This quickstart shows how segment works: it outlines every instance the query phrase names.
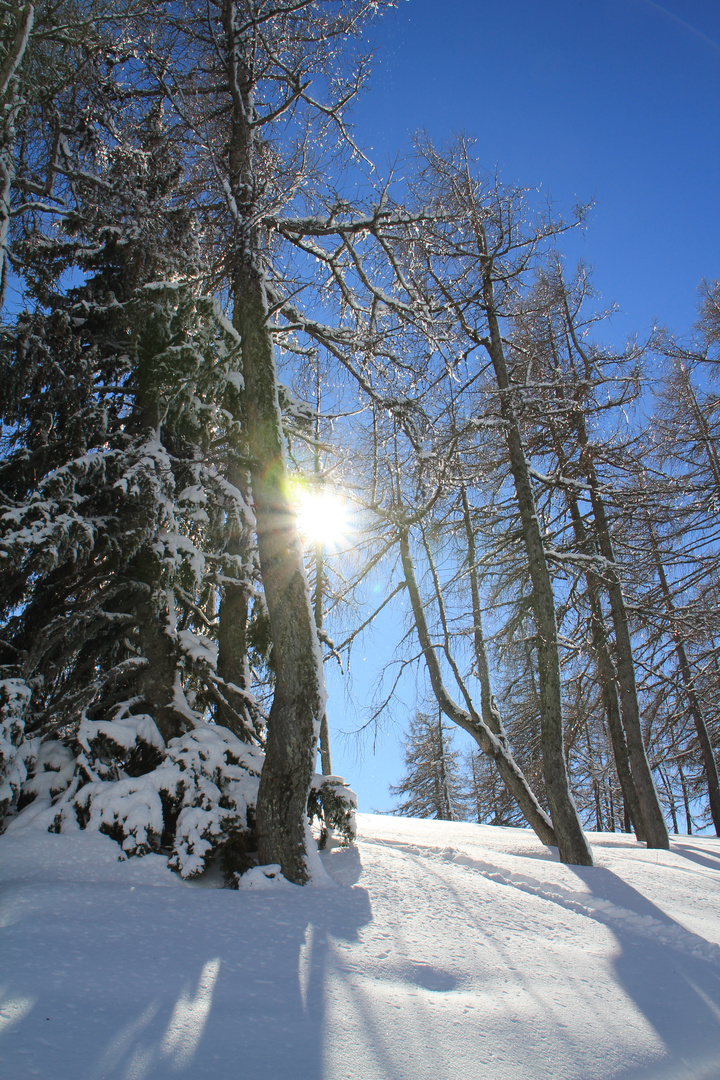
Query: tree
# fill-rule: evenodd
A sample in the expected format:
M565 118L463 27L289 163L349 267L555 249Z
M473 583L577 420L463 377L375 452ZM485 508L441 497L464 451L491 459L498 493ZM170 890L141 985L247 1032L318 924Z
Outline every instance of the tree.
M452 748L452 730L443 726L441 714L434 718L424 713L417 713L411 721L406 739L404 752L405 774L399 784L390 787L390 794L395 797L405 797L393 812L405 816L425 818L432 817L438 820L451 821L463 820L465 816L463 780L460 768L460 752Z
M417 196L436 208L436 225L429 225L419 244L424 251L416 269L419 293L424 291L443 312L461 355L481 350L487 357L495 375L500 414L532 587L531 600L535 623L545 787L561 858L571 863L592 864L592 857L570 795L564 749L560 667L553 588L518 416L517 392L511 382L501 322L512 310L517 283L530 264L543 238L556 234L563 226L550 222L528 231L522 224L523 207L519 195L495 186L486 191L475 173L467 144L461 141L445 155L426 144L421 148L423 165Z
M192 215L173 202L178 180L176 155L157 106L113 131L112 146L99 144L95 171L88 173L62 231L29 233L21 251L35 308L2 330L4 456L0 468L4 704L14 753L3 750L9 775L5 809L46 793L43 779L62 760L62 782L50 781L58 803L50 824L68 814L108 829L131 851L173 845L183 871L198 873L226 825L251 838L262 713L245 686L242 712L230 707L244 689L227 685L215 662L216 592L225 576L237 577L236 556L227 538L239 529L247 535L252 518L239 490L227 485L211 459L244 441L237 416L239 342L214 301L191 287L199 260ZM201 734L218 754L212 770L238 768L245 781L239 807L228 790L208 793ZM209 735L202 714L218 708L234 734ZM84 280L62 293L53 283L72 265L82 270ZM186 782L179 776L184 755L190 755ZM194 811L178 826L183 806ZM196 825L203 798L205 825ZM26 783L25 764L34 774Z
M653 847L668 847L667 830L654 786L642 733L629 621L622 588L621 570L615 558L609 510L610 486L599 474L606 452L591 435L591 423L598 427L597 415L605 416L629 402L636 379L637 351L631 348L626 356L610 358L583 339L588 329L582 308L590 290L586 274L581 270L572 289L565 283L558 261L541 271L523 313L519 313L513 346L527 375L541 388L525 410L535 429L534 450L547 461L546 469L569 510L574 545L563 555L554 544L554 561L584 562L592 642L618 772L626 801L639 837ZM593 387L614 385L618 387L619 399L599 403ZM602 605L603 595L607 597L613 633L612 653ZM589 514L580 511L580 498L589 501ZM556 537L561 529L554 524Z
M272 279L285 280L271 269L288 228L297 239L320 228L316 219L290 219L282 211L305 209L316 197L304 191L305 181L324 157L344 147L354 153L341 112L365 79L365 58L346 63L347 43L359 38L363 19L377 11L377 3L285 2L270 7L262 0L226 1L199 13L194 5L169 4L161 13L137 7L132 37L143 45L123 55L104 53L116 77L108 101L121 100L125 117L143 109L145 100L166 100L182 184L175 192L174 209L193 213L214 283L229 296L234 330L220 320L221 336L229 334L242 370L231 372L219 400L213 401L223 419L219 438L208 416L200 426L215 454L220 443L225 453L214 474L221 489L239 506L252 502L262 594L256 606L256 626L248 625L249 577L254 571L253 545L247 545L244 516L218 499L230 533L225 570L214 579L223 596L217 614L213 610L213 584L195 585L187 597L188 619L218 625L219 653L216 677L205 682L218 716L247 733L248 676L247 647L262 623L270 629L272 689L264 771L257 807L257 831L261 862L279 862L288 878L301 883L309 878L307 802L313 778L317 730L325 708L321 656L287 481L285 432L281 415L282 389L276 369L275 339L280 333L290 342L295 330L279 327ZM91 108L79 117L76 111L58 130L62 169L51 163L50 174L64 176L67 198L57 203L67 222L78 187L102 188L103 178L87 167L97 141ZM174 665L164 628L150 651L154 662L145 668L145 697ZM157 403L138 383L136 401L141 426L151 424ZM148 603L160 582L152 543L146 545ZM38 261L38 296L50 287L55 267L44 274ZM309 94L312 77L327 93L324 101ZM308 151L313 142L320 157L314 164ZM154 626L152 610L142 625ZM32 213L49 212L35 202ZM119 398L128 390L120 379Z
M403 524L399 529L400 550L405 583L409 593L414 623L432 687L440 710L475 739L483 753L493 759L506 785L518 803L525 817L543 843L555 845L556 835L551 822L539 804L511 753L497 710L487 719L478 714L452 656L445 617L442 593L435 576L435 601L439 604L443 629L443 642L440 651L434 646L429 632L424 605L418 588L407 525ZM464 709L454 701L445 685L438 656L438 651L445 655L466 704Z

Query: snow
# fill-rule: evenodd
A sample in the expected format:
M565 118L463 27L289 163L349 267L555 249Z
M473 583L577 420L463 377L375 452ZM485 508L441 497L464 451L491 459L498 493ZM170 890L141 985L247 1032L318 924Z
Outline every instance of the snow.
M183 883L157 855L118 861L118 844L94 831L49 834L31 824L0 837L1 918L0 1045L7 1077L48 1080L219 1080L317 1080L718 1080L720 1070L720 839L673 837L670 851L650 851L624 834L591 834L595 868L567 867L525 830L358 815L359 844L320 855L331 881L326 888L284 887L273 866L254 871L239 892Z

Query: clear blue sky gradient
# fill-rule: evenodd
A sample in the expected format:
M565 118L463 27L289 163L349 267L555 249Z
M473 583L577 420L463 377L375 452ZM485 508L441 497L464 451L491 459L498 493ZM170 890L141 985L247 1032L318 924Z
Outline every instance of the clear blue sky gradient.
M585 234L573 240L568 255L594 266L594 282L605 303L618 302L613 334L622 339L634 332L645 337L655 320L682 334L693 324L699 281L720 277L720 0L431 0L400 0L399 9L378 23L376 65L370 89L355 110L356 135L381 171L408 147L411 133L423 127L438 142L459 131L477 136L477 157L491 172L498 168L502 179L540 189L562 213L580 202L596 201ZM372 733L360 742L340 734L363 724L375 674L391 651L398 623L390 617L353 654L352 702L347 702L342 683L328 671L334 771L345 776L358 793L361 811L390 809L388 785L401 777L402 706L373 745ZM408 710L413 706L411 687L404 690Z

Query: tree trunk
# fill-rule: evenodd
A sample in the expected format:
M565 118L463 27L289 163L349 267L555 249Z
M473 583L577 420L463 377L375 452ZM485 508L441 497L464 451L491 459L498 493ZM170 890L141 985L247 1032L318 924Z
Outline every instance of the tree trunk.
M140 673L138 688L143 704L152 716L166 744L172 739L180 735L191 726L190 719L178 707L180 673L178 667L178 654L176 644L166 630L167 626L165 613L157 610L152 598L152 583L149 583L147 597L135 605L135 613L139 632L141 652L146 663ZM145 554L143 564L155 567L154 556Z
M264 275L262 270L257 226L254 219L256 189L253 81L235 25L235 3L225 0L224 11L228 50L228 74L232 104L231 133L228 147L230 183L235 212L236 232L233 254L233 323L240 336L252 491L262 581L269 618L276 675L274 695L268 721L266 755L260 782L257 807L257 834L260 863L279 863L286 879L303 885L308 879L307 845L309 834L306 802L314 773L320 723L325 704L322 660L293 509L288 497L284 437Z
M669 781L665 770L660 767L659 772L668 800L671 818L675 834L677 835L679 832L677 816L677 811L672 786Z
M511 396L511 390L493 292L491 260L487 259L483 271L483 297L490 335L487 347L500 391L501 414L505 423L507 444L532 586L532 605L536 623L539 677L541 733L545 785L561 859L571 864L592 865L592 855L571 796L563 745L563 726L559 656L553 590L520 431Z
M681 788L683 795L683 800L686 818L686 827L688 836L692 836L692 819L690 807L690 802L688 788L683 769L678 760L678 772L681 784Z
M646 752L641 728L632 649L627 614L619 578L617 573L609 526L592 461L583 418L578 416L577 429L584 461L583 462L590 490L590 497L600 550L605 562L606 585L615 635L616 668L623 722L632 774L638 797L643 831L649 848L669 849L668 829L659 802Z
M474 632L474 647L477 671L481 690L481 713L483 722L509 752L508 741L501 715L492 691L487 653L482 624L482 613L477 572L477 561L475 541L466 490L463 484L461 491L464 524L468 549L468 559ZM537 801L532 791L532 802L528 803L526 788L530 790L523 776L524 785L518 786L517 769L510 769L503 757L495 759L496 765L506 787L517 803L526 818L544 842L557 847L557 837L553 828L552 839L544 826L550 824L549 818L537 819ZM542 837L528 816L528 812L535 815L538 825L544 829Z
M323 545L319 542L316 546L316 581L314 601L314 613L317 630L322 630L323 624L323 597L324 575L324 560ZM320 749L322 774L326 776L332 775L332 770L327 713L325 708L321 717L320 732Z
M261 863L279 863L285 876L296 884L308 881L307 852L307 800L315 765L317 742L325 698L321 656L293 511L288 498L284 448L273 347L267 325L268 314L261 274L251 260L236 273L233 322L241 337L251 469L251 479L262 580L270 623L276 678L274 695L269 717L265 760L259 788L257 811L258 850Z
M600 597L600 585L596 574L588 570L585 575L588 591L593 649L597 660L603 701L608 724L615 763L626 807L632 821L638 840L645 841L644 819L641 811L639 798L630 767L629 757L618 697L617 678L608 647L607 633ZM589 555L587 534L577 500L568 494L567 499L571 516L575 538L581 551Z
M601 496L583 412L576 410L574 414L574 425L580 452L580 466L587 480L600 553L605 561L605 580L615 638L616 671L622 718L632 776L637 794L641 820L635 823L640 827L649 848L669 849L669 839L667 827L654 784L641 729L632 647L624 599L615 561L610 529L604 502ZM577 337L566 296L563 300L567 329L571 340L589 372L590 366L588 359Z
M505 739L499 737L488 728L481 717L474 712L466 712L450 696L443 682L439 664L430 637L415 574L407 529L402 527L399 532L402 564L406 583L410 597L417 634L424 656L434 694L439 707L452 721L472 735L482 752L494 760L503 779L527 820L543 844L557 847L557 838L552 824L538 803L525 778L510 753Z
M324 550L322 541L317 541L315 548L315 579L314 614L316 626L319 632L323 628L325 572L324 559ZM332 770L327 712L324 708L321 720L320 729L320 749L322 774L326 776L332 775ZM320 435L320 371L318 366L316 373L316 404L315 427L314 471L316 484L320 484L320 451L319 447Z
M700 701L694 686L694 682L686 651L675 621L675 611L671 593L665 572L655 533L648 516L646 516L652 550L666 608L670 621L672 636L685 691L701 749L708 792L711 815L716 834L720 838L720 785L716 762Z

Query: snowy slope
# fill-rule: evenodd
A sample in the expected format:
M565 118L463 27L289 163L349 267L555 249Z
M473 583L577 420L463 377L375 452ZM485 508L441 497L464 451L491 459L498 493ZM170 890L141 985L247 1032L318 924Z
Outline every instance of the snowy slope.
M597 866L592 870L562 866L528 831L359 815L361 838L355 849L333 851L322 857L337 886L229 891L183 884L154 856L118 863L116 844L99 834L49 835L32 828L0 837L3 892L0 914L0 1057L7 1080L170 1080L352 1080L720 1080L720 840L682 837L673 841L671 852L650 852L626 836L591 835Z

